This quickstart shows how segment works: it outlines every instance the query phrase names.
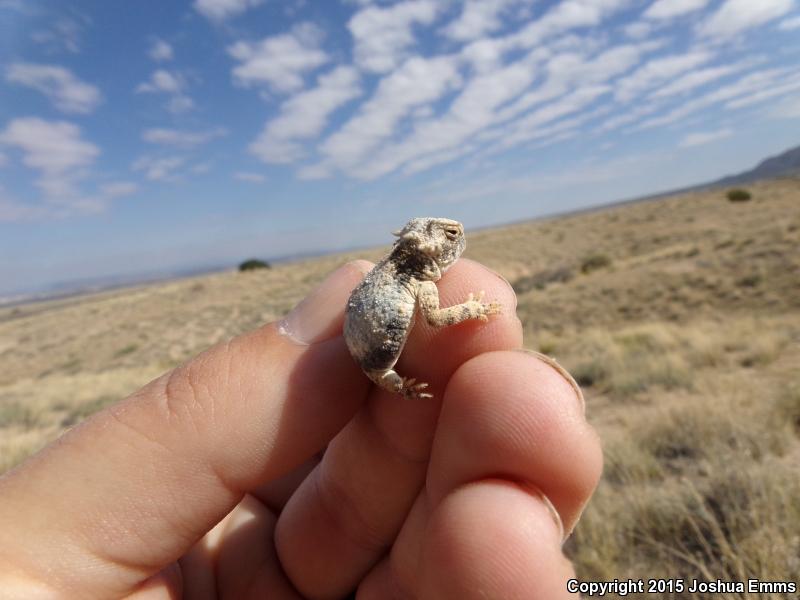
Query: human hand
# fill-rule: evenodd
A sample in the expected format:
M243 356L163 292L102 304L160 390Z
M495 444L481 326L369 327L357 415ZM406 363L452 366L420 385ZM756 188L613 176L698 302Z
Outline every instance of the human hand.
M419 321L407 344L398 369L430 383L434 399L406 400L373 387L351 358L340 334L347 295L371 265L360 261L338 269L285 319L216 346L78 426L0 480L0 594L27 599L36 597L339 598L358 588L357 598L564 598L571 567L561 552L562 532L572 529L600 476L601 454L596 435L584 420L582 399L556 368L520 350L522 334L510 285L480 265L462 258L438 284L443 306L454 304L470 290L483 289L506 310L486 324L473 322L436 331Z

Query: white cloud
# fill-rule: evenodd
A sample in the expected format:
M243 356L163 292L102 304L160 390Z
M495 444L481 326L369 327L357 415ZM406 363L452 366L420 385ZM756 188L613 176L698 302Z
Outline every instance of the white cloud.
M79 53L81 49L81 39L84 27L91 21L86 17L80 17L82 23L75 19L71 18L59 18L50 28L34 31L31 35L31 39L38 44L42 45L48 50L52 52L58 52L64 50L74 54Z
M139 186L132 182L119 181L115 182L112 182L101 185L99 191L102 198L109 200L133 194L138 191Z
M93 193L86 194L82 189L100 152L98 147L82 138L80 128L72 123L64 121L49 121L36 117L22 117L11 120L4 130L0 131L0 144L17 149L21 152L23 164L39 173L35 185L43 192L44 204L21 204L0 191L0 220L10 221L51 217L65 217L74 214L88 214L100 212L114 199L134 193L138 188L134 183L123 181L108 182L98 186Z
M206 143L216 138L221 137L227 134L227 130L223 128L219 128L203 131L182 131L173 129L161 128L151 128L144 131L141 138L148 143L187 148L195 147Z
M607 119L599 126L598 131L604 133L635 122L646 116L655 112L662 106L654 102L649 103L640 103L634 106L629 107L623 112Z
M702 145L730 137L734 132L730 129L727 128L719 130L706 132L697 132L688 134L683 138L679 144L680 147L690 147Z
M0 223L5 222L16 222L33 220L45 216L46 212L41 206L34 206L20 202L14 198L0 185Z
M404 69L413 64L429 67L434 61L414 58L382 80L376 93L355 117L320 145L321 162L301 170L300 176L306 178L326 177L336 168L360 179L374 179L401 168L406 172L414 172L452 160L486 146L487 142L501 140L494 146L501 150L534 140L541 144L576 135L576 129L583 116L555 123L586 108L614 88L607 83L636 66L642 55L659 47L658 43L629 44L608 48L588 58L585 54L598 46L561 36L558 45L539 46L515 62L502 63L503 46L491 42L478 54L482 59L475 62L473 52L439 58L452 73L453 82L450 87L433 86L443 79L423 69L413 78ZM623 5L615 0L576 3L577 8L595 7L591 20ZM495 63L493 68L478 68L464 85L459 69L466 61L476 64ZM435 106L445 93L464 87L441 115ZM578 18L565 13L562 21L551 19L552 24L578 23ZM657 64L651 70L651 78L671 69ZM609 109L601 107L588 113L595 118ZM531 88L532 83L543 76L542 84ZM408 132L399 139L394 136L400 131ZM564 48L557 55L552 48ZM543 105L540 109L530 112L536 105ZM485 43L480 40L467 47Z
M546 81L507 105L497 112L498 121L504 121L515 117L529 109L564 94L574 85L579 84L583 85L604 83L625 72L638 63L642 54L646 49L646 45L625 44L604 51L590 59L579 54L571 53L558 54L549 58L545 67L548 77Z
M464 42L474 40L502 28L501 13L511 5L515 0L467 0L464 4L460 15L445 26L441 30L444 35L452 40Z
M571 29L598 25L611 14L630 5L632 0L568 0L548 10L541 18L517 32L496 38L477 37L457 54L433 58L413 57L399 67L395 66L414 42L412 27L416 22L401 21L401 43L385 54L373 48L371 66L362 62L359 67L377 72L390 68L392 72L381 80L376 91L355 116L318 147L322 160L299 170L298 175L306 180L327 177L336 169L361 179L373 179L400 168L413 172L456 159L505 134L512 140L511 146L534 138L544 144L576 134L578 118L558 125L550 125L587 106L612 89L604 83L634 68L643 54L660 46L658 41L607 48L588 61L585 54L602 50L603 42L564 34ZM472 22L474 32L461 17L479 9L464 5L461 15L439 31L467 41L494 28L496 24ZM376 15L412 5L421 6L428 3L400 2L385 8L370 7ZM438 104L447 93L464 88L441 115ZM529 54L513 63L506 62L508 53L531 48ZM554 103L526 116L534 106L563 96L564 104ZM475 69L465 86L461 69L467 63ZM548 76L541 86L529 87L543 74ZM425 17L432 23L437 15L432 7ZM433 65L449 74L444 78L431 70ZM524 124L525 132L515 136L515 127ZM479 8L488 14L499 6ZM664 69L655 64L653 78ZM549 44L543 42L554 35L560 36ZM455 29L455 23L464 24L464 29Z
M176 95L171 97L166 106L168 111L174 114L180 114L188 111L194 108L195 104L191 98L185 95Z
M526 26L519 32L508 37L507 41L510 46L519 46L525 48L532 48L538 46L545 39L572 29L590 27L599 25L603 19L628 6L632 0L565 0L551 8L540 18Z
M323 163L315 163L317 164L308 165L301 167L297 172L297 177L301 180L318 180L327 178L331 176L332 172L330 165Z
M59 206L60 210L50 212L49 216L63 217L74 213L89 214L94 214L103 212L111 201L122 197L131 195L137 192L139 188L137 184L130 182L120 181L101 184L94 194L80 196L72 200L65 209Z
M753 94L766 89L771 89L787 78L790 70L781 68L772 68L748 74L736 81L714 90L706 94L684 102L669 112L646 120L637 125L634 129L639 130L662 126L677 122L691 114L717 104Z
M176 94L181 92L185 86L184 80L178 75L163 69L158 69L152 73L148 81L142 83L135 89L139 93L163 93Z
M398 141L391 141L401 120L410 113L430 108L448 89L437 89L417 106L406 105L399 99L408 100L411 94L421 90L417 79L430 84L440 79L426 74L415 79L402 72L414 59L384 79L381 85L393 81L399 86L381 90L366 104L371 110L364 110L319 147L326 160L312 169L303 169L303 177L320 177L328 175L331 167L338 168L357 178L374 179L404 166L405 172L411 173L453 160L480 147L490 140L502 139L500 150L536 139L550 143L555 140L574 135L579 119L555 127L550 124L588 106L611 89L605 82L632 68L650 45L624 45L609 49L589 59L577 54L567 52L553 56L544 48L538 48L518 61L488 70L481 70L466 83L462 92L453 101L444 115L437 116L432 110L411 122L410 133ZM540 73L550 74L543 84L525 93ZM533 106L551 100L555 101L532 113L528 112ZM458 69L453 69L454 85L462 87ZM446 65L452 69L460 64L453 57ZM402 86L408 86L410 91L403 92ZM539 64L547 60L546 69Z
M156 62L167 61L172 60L174 56L174 52L171 45L163 40L159 39L155 39L152 43L148 52L149 57Z
M642 21L638 21L629 24L624 27L623 30L626 35L637 40L643 39L649 36L653 32L653 27L650 23Z
M502 60L505 49L504 41L494 38L482 38L468 44L461 49L461 56L467 61L479 72L486 72L496 68L502 64Z
M317 87L296 95L283 103L279 116L267 123L260 136L250 146L250 151L266 163L290 163L303 156L303 148L297 141L317 136L325 127L329 116L341 106L362 93L358 71L351 66L341 66L319 77Z
M228 47L228 53L240 62L233 70L234 81L246 87L264 85L277 92L288 93L301 89L304 84L303 74L324 64L329 60L327 54L319 48L323 34L321 29L310 23L303 23L294 27L291 32L266 38L256 43L240 41Z
M367 71L378 73L386 73L396 68L407 55L408 48L414 44L412 29L415 24L429 25L434 21L441 6L433 0L406 0L387 7L369 6L359 11L349 20L348 27L354 39L354 59L357 66Z
M23 0L0 0L0 9L18 12L23 14L27 14L29 8Z
M132 170L138 172L142 172L147 179L153 181L173 181L178 179L176 171L186 163L186 158L179 156L170 156L158 157L146 155L139 158L132 164Z
M794 96L796 97L789 98L778 104L771 110L769 114L772 118L779 119L800 119L800 96Z
M759 26L788 13L794 7L794 0L726 0L724 4L712 15L699 26L698 31L701 35L716 37L729 37L749 28Z
M527 141L542 138L554 134L563 134L562 127L554 128L545 126L563 117L584 109L598 98L611 91L611 87L607 85L590 85L580 87L555 101L542 107L507 126L502 133L499 149L507 149ZM581 121L569 123L568 129L574 129Z
M730 66L712 67L692 71L681 76L655 91L652 95L652 98L664 98L678 94L685 93L705 84L723 77L741 69L742 65L728 65Z
M65 121L48 121L35 117L21 117L11 121L0 135L0 143L20 149L23 153L23 162L26 166L41 171L44 180L60 178L78 169L91 165L99 154L99 148L93 144L82 139L79 126Z
M617 84L616 98L623 102L629 101L638 95L651 89L656 85L685 73L705 62L711 58L711 54L704 50L697 50L685 53L656 58L651 60L640 67L630 75L620 80Z
M571 68L563 69L552 61L547 67L553 77L570 81L584 83L593 83L605 82L628 71L638 63L642 55L647 49L645 45L639 44L626 44L611 48L600 53L587 61L579 60Z
M14 63L6 69L6 81L32 88L42 93L60 110L67 113L90 113L100 104L102 97L98 88L82 81L73 75L69 70L58 66L27 63Z
M86 179L92 166L100 152L98 147L82 138L80 129L72 123L61 121L48 121L35 117L21 117L11 121L0 134L0 143L21 150L23 164L39 172L36 184L41 190L48 205L47 209L40 207L36 208L36 216L52 215L57 206L59 215L63 216L76 212L96 212L105 208L105 202L127 190L119 188L104 189L93 196L86 196L79 189L79 184Z
M800 88L800 77L796 76L787 80L776 82L772 85L766 88L760 89L737 99L732 100L723 105L728 109L736 109L751 106L772 98L785 95Z
M48 198L48 202L44 204L23 203L12 197L0 186L0 222L14 222L68 217L75 214L95 214L101 212L107 208L108 203L118 198L130 195L138 191L138 186L130 182L119 181L100 185L94 194L86 195L76 194L67 199L63 198L56 199Z
M796 16L790 17L783 20L778 24L778 29L784 31L793 31L800 28L800 15Z
M195 10L207 18L213 21L221 21L238 15L253 7L258 6L263 0L195 0L193 4Z
M177 114L185 112L194 108L194 101L187 95L184 92L187 86L185 79L179 74L162 69L158 69L153 72L148 80L138 85L136 89L136 93L161 93L169 95L170 97L166 105L167 110L172 113Z
M237 180L252 183L263 183L267 180L266 176L258 173L246 172L237 172L232 176Z
M492 38L484 37L466 47L463 52L465 57L479 64L484 63L491 67L495 66L490 59L497 63L498 58L515 50L537 49L546 52L564 51L570 48L584 52L599 49L602 45L599 37L581 36L566 33L572 30L598 26L608 17L632 4L635 0L565 0L552 6L539 19L530 21L518 31L502 36ZM647 32L635 31L638 36L650 31L649 25Z
M412 174L424 171L438 165L453 161L475 151L477 144L466 144L460 147L432 153L409 161L402 170L405 174Z
M194 174L204 174L210 171L212 167L212 162L208 161L206 162L198 163L193 165L189 167L189 171Z
M455 57L443 56L430 59L416 57L408 60L398 69L381 80L374 95L363 104L359 112L320 146L321 153L326 157L326 161L341 168L354 168L360 163L384 141L392 136L398 123L414 109L426 106L440 98L444 94L462 83Z
M531 66L524 61L518 61L493 72L477 76L468 82L463 91L452 103L447 113L443 117L427 119L416 123L411 134L401 141L383 148L366 163L351 166L349 171L359 178L372 179L393 171L409 161L433 153L446 152L468 142L471 137L495 121L497 109L526 89L535 77L535 73Z
M704 8L708 4L709 0L657 0L644 12L644 17L655 20L663 20L670 19L697 11Z

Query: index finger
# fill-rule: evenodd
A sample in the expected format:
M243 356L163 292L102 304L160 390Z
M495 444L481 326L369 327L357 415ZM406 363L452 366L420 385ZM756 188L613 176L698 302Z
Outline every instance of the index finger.
M122 595L179 557L238 503L245 491L286 472L320 450L354 413L368 392L368 382L350 356L340 334L346 298L370 264L359 261L336 271L280 325L272 324L212 348L185 365L157 379L132 396L88 420L0 480L0 572L10 578L41 582L79 597Z

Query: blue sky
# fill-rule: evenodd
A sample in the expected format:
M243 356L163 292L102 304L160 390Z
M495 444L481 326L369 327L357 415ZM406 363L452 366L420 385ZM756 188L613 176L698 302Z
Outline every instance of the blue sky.
M387 242L387 233L416 215L448 216L477 227L570 210L696 183L748 168L760 159L800 143L800 7L797 0L442 0L358 1L197 0L184 2L141 2L0 0L0 295L72 279L158 271Z

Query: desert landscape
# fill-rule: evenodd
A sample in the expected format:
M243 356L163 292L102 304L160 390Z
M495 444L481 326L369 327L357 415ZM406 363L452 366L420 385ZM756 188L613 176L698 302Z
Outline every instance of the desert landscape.
M729 201L726 187L613 206L599 210L468 233L467 257L483 262L509 279L519 296L518 313L524 325L527 346L555 357L573 373L586 394L588 417L603 439L606 465L602 482L566 548L582 579L604 580L661 577L800 582L800 224L800 177L761 181L747 186L751 200ZM280 317L329 271L351 258L378 259L385 248L288 263L246 273L227 272L52 301L0 308L0 473L8 470L73 425L212 344ZM786 595L722 593L714 598L782 598ZM647 597L688 598L708 596L666 592Z

